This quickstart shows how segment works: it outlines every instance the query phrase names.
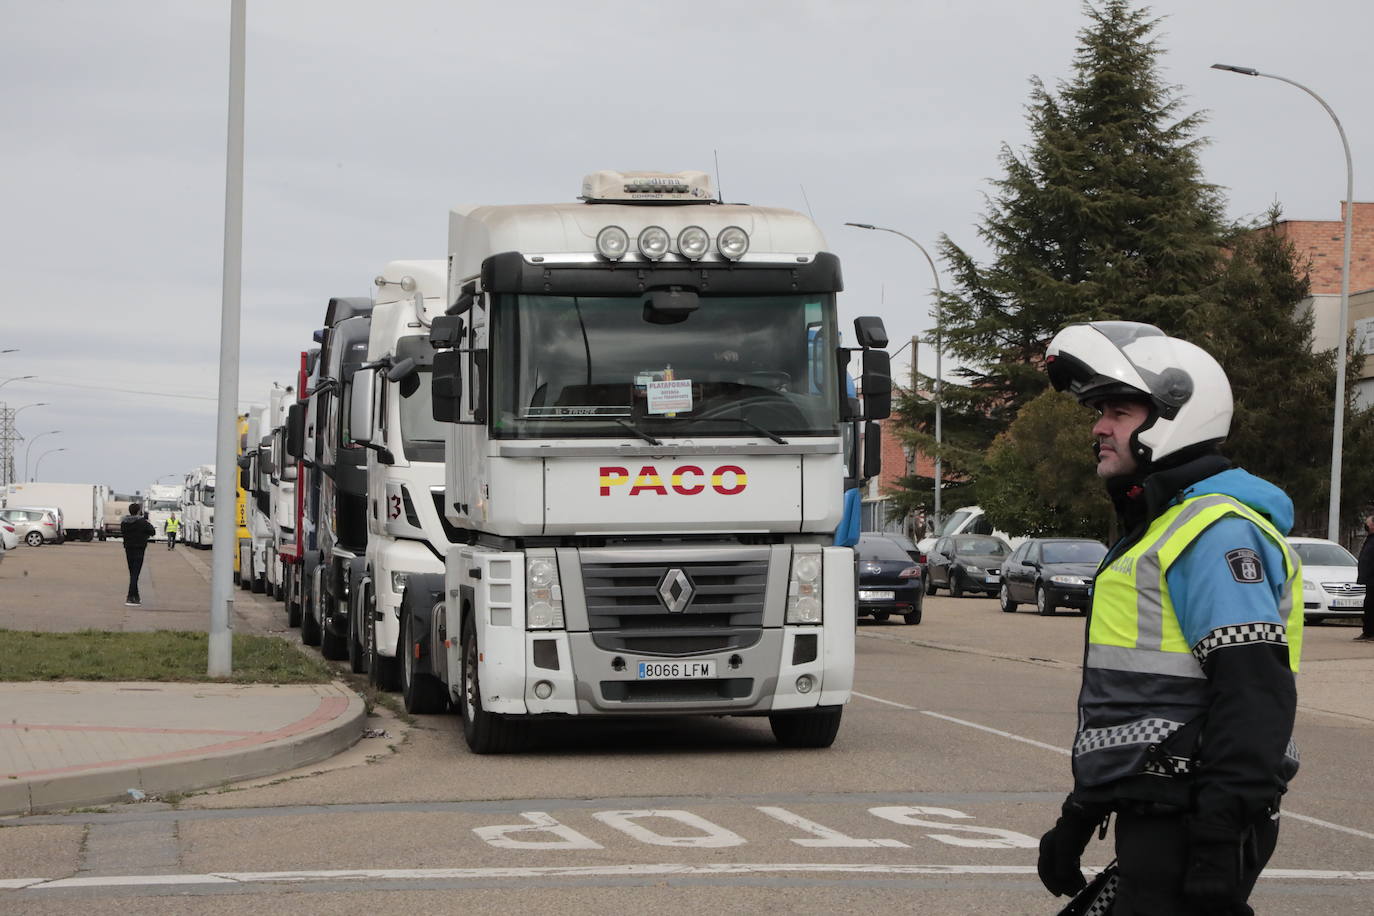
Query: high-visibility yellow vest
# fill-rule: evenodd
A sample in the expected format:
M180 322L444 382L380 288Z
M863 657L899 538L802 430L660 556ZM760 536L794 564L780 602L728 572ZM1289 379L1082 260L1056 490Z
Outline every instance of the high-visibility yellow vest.
M1251 641L1287 644L1290 670L1298 671L1302 637L1301 563L1282 535L1266 518L1234 498L1223 494L1206 494L1182 500L1154 519L1143 536L1102 568L1095 577L1080 705L1080 723L1073 750L1075 776L1080 785L1097 786L1146 772L1175 776L1189 770L1191 748L1170 748L1167 761L1158 751L1171 735L1206 711L1207 689L1202 660L1215 647ZM1254 623L1215 630L1193 648L1184 637L1170 594L1167 573L1188 546L1213 524L1232 515L1251 521L1277 547L1284 559L1284 578L1278 600L1279 623ZM1291 769L1296 772L1296 752L1290 742Z
M165 523L166 532L173 533L179 532L180 524L181 526L180 520L173 518L169 518Z

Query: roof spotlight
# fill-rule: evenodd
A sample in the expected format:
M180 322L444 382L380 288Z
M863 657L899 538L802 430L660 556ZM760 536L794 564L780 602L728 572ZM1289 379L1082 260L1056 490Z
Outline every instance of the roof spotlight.
M680 232L677 239L678 251L685 257L693 261L701 259L709 249L710 239L709 235L702 227L693 225L685 228Z
M658 226L649 226L642 230L638 236L637 243L640 254L647 259L655 261L662 259L668 252L670 244L670 237L666 230Z
M624 229L615 225L609 225L600 230L596 237L596 250L604 258L611 261L621 260L628 253L629 241L628 235Z
M717 248L724 257L732 261L737 261L745 255L749 247L749 239L747 233L741 228L737 226L730 226L722 230L717 237Z

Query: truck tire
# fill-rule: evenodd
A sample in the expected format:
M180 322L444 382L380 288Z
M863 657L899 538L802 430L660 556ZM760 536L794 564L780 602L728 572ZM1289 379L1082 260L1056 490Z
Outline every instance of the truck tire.
M781 746L796 748L827 748L833 744L841 722L843 706L827 706L805 711L776 713L769 715L769 723L776 739Z
M365 590L358 605L350 609L349 620L349 632L347 640L347 655L351 672L355 674L366 673L368 664L366 628L373 626L372 616L367 603L367 594Z
M406 711L412 714L430 714L444 712L447 700L442 684L434 676L416 671L415 641L412 635L413 617L403 605L402 612L400 642L398 649L400 668L399 686Z
M336 605L336 599L322 590L318 603L321 614L321 635L320 650L323 657L329 660L345 660L348 656L347 634L338 634L331 629L325 618L324 611L326 607ZM347 625L352 626L351 618Z
M309 577L303 577L302 584L302 598L301 640L305 646L319 646L321 638L321 631L317 614L316 597L318 589L318 578L315 574Z
M301 584L297 564L293 564L286 567L284 572L285 586L285 601L288 627L300 627L302 620Z
M480 675L477 667L478 651L473 614L469 612L465 617L462 628L461 658L463 734L469 749L476 754L504 753L519 749L523 744L528 731L528 723L484 711L481 701Z

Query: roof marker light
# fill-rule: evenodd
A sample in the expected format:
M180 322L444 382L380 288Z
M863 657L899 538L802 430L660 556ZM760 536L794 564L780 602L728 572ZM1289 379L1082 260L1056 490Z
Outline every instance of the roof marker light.
M749 238L743 229L737 226L731 226L722 230L717 237L717 247L722 256L732 261L737 261L747 253L749 246Z
M619 226L609 225L600 230L596 238L596 250L604 258L611 261L618 261L625 257L629 248L629 238L625 230Z
M679 253L690 260L699 260L705 255L709 248L710 242L709 234L699 226L692 225L685 228L678 235L677 241Z
M670 237L665 229L658 226L649 226L642 230L639 235L637 241L639 251L642 256L649 260L656 261L661 259L668 253L670 245Z

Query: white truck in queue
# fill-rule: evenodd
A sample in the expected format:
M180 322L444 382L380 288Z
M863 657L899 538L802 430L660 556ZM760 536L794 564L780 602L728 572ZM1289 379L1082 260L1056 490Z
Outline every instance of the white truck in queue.
M400 260L389 263L376 279L366 364L352 375L352 397L359 417L351 424L354 440L367 447L367 525L366 568L360 589L353 594L349 654L355 672L366 669L373 684L386 690L399 687L400 606L408 579L424 573L441 579L450 542L444 522L444 425L433 419L430 372L435 351L428 340L431 321L444 313L447 273L444 260Z
M446 424L444 513L457 543L447 549L444 575L411 575L403 598L400 625L401 686L411 710L459 706L466 743L479 754L522 746L529 722L541 718L689 715L767 716L780 744L823 748L834 741L853 682L855 623L854 552L835 543L847 486L842 424L855 419L844 391L849 350L840 347L836 294L842 287L839 264L811 219L792 211L717 202L704 173L600 173L584 180L580 203L472 207L451 211L446 315L431 323L433 416ZM886 417L891 393L885 334L878 319L856 319L867 419ZM881 441L871 421L865 434L864 473L875 472Z
M284 599L286 588L284 554L294 547L297 515L296 492L296 466L286 456L284 445L286 434L286 417L288 408L295 399L295 387L274 386L269 398L268 421L270 429L264 437L263 456L266 460L265 483L269 492L269 535L266 551L266 592L273 598Z
M172 514L177 513L179 518L182 499L183 487L179 484L173 485L153 484L148 486L143 496L143 512L155 529L154 540L166 541L165 524Z
M213 543L214 508L215 502L215 471L213 463L197 466L184 477L180 517L182 523L180 537L186 543L197 548L209 548Z

